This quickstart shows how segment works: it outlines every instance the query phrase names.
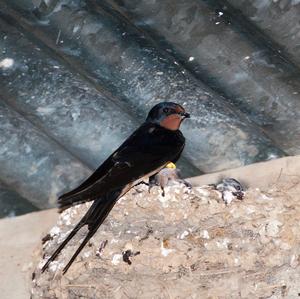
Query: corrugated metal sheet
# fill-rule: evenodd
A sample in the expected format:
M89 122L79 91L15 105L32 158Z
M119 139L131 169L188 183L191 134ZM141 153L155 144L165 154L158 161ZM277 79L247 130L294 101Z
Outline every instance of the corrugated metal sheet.
M138 125L144 118L151 106L160 101L170 100L184 104L194 117L182 127L187 139L187 146L179 165L186 176L226 169L286 155L300 154L300 103L299 60L300 30L299 26L300 4L296 1L273 1L162 0L158 1L132 0L81 1L77 0L0 0L0 48L1 103L0 108L0 179L6 187L1 189L10 190L40 208L53 206L57 195L75 186L104 160ZM274 20L274 15L278 20L281 26Z

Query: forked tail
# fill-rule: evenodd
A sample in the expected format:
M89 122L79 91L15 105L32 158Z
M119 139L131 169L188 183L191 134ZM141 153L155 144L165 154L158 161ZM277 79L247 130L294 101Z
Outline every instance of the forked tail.
M87 212L66 238L47 261L43 267L41 271L44 272L48 267L51 262L54 261L61 251L83 226L88 225L88 232L86 236L68 263L63 270L63 274L65 274L83 248L96 232L101 224L102 224L117 201L121 193L120 191L114 191L101 198L94 201L92 205Z

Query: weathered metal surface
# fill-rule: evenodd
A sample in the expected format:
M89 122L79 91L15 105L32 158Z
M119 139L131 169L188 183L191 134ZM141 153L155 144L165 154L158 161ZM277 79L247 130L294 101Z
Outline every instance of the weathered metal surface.
M253 36L254 32L247 27L243 29L243 24L237 22L234 15L228 9L219 9L218 1L181 0L177 1L168 0L160 1L135 0L107 0L108 10L117 9L140 28L148 32L160 45L168 48L175 57L180 57L180 62L202 80L225 95L229 101L238 107L248 115L250 119L262 127L278 146L290 154L300 153L300 71L280 56L278 52L271 49L259 35ZM99 4L104 2L98 0Z
M230 4L239 11L259 28L264 31L267 36L268 36L283 48L278 51L284 50L298 65L300 68L300 21L299 23L300 15L300 0L279 0L275 1L261 0L226 0L227 3L221 2L226 5Z
M0 181L0 218L7 217L12 217L26 213L32 212L38 210L38 208L33 205L27 200L19 195L14 190L9 188L2 183Z
M0 83L1 93L13 107L33 122L36 126L41 128L81 160L93 169L97 168L100 163L111 154L112 149L118 146L131 134L138 124L129 114L122 110L110 99L103 95L76 74L71 72L53 56L47 55L43 49L32 43L20 32L13 27L0 20L1 33L0 40L0 61L10 59L12 63L11 67L3 68Z
M106 95L98 91L89 83L76 74L71 72L61 61L45 52L45 48L38 46L31 42L18 30L0 19L1 30L0 43L2 50L0 54L0 61L11 61L11 66L2 69L2 74L0 84L0 93L11 106L29 119L34 124L53 138L92 169L96 169L138 126L139 122L134 116L117 105L116 100L112 95ZM200 174L200 170L182 158L178 165L185 176Z
M1 180L9 187L15 190L22 196L27 199L39 208L46 208L54 204L58 194L63 190L72 188L90 173L90 170L85 167L76 159L51 140L24 118L5 104L2 98L0 100L0 142L1 146L0 153L0 174Z
M238 166L278 156L283 154L260 130L246 120L245 116L232 106L227 104L219 95L192 76L172 58L159 49L131 24L116 16L89 2L64 1L58 3L51 13L32 23L23 19L19 23L25 28L31 31L45 43L60 54L63 58L81 68L122 100L122 104L129 108L142 119L150 108L159 101L170 100L183 104L193 113L193 118L182 128L188 140L185 155L193 164L205 172Z

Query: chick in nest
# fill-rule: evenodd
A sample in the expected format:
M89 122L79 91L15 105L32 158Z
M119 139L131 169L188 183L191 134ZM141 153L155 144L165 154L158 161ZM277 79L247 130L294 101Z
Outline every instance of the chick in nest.
M162 196L165 196L165 193L164 188L170 183L168 182L174 181L182 183L186 186L190 188L191 188L191 184L186 181L183 179L181 179L179 175L180 173L179 169L177 169L175 164L171 162L166 165L166 167L161 170L155 175L149 178L149 191L154 186L160 186L162 190Z
M222 198L226 205L230 204L235 198L241 200L244 198L244 189L241 183L236 180L237 179L229 178L224 178L221 182L216 185L214 185L216 190L220 191L222 194Z

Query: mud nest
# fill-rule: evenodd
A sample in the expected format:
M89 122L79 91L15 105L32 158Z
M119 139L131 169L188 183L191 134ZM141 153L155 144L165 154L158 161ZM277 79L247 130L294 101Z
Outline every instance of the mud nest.
M266 192L255 189L246 190L244 200L233 200L229 205L225 204L220 193L208 186L189 188L182 184L176 184L166 188L165 197L161 195L160 189L155 187L149 192L145 186L140 186L132 190L118 202L104 223L70 268L66 275L62 275L61 270L68 261L85 235L86 230L82 229L45 273L41 274L40 269L50 255L85 213L90 204L82 205L68 209L62 214L56 226L52 228L43 245L42 257L33 275L32 298L69 298L202 298L297 298L300 294L300 231L299 227L300 203L299 196L295 196L275 187Z

